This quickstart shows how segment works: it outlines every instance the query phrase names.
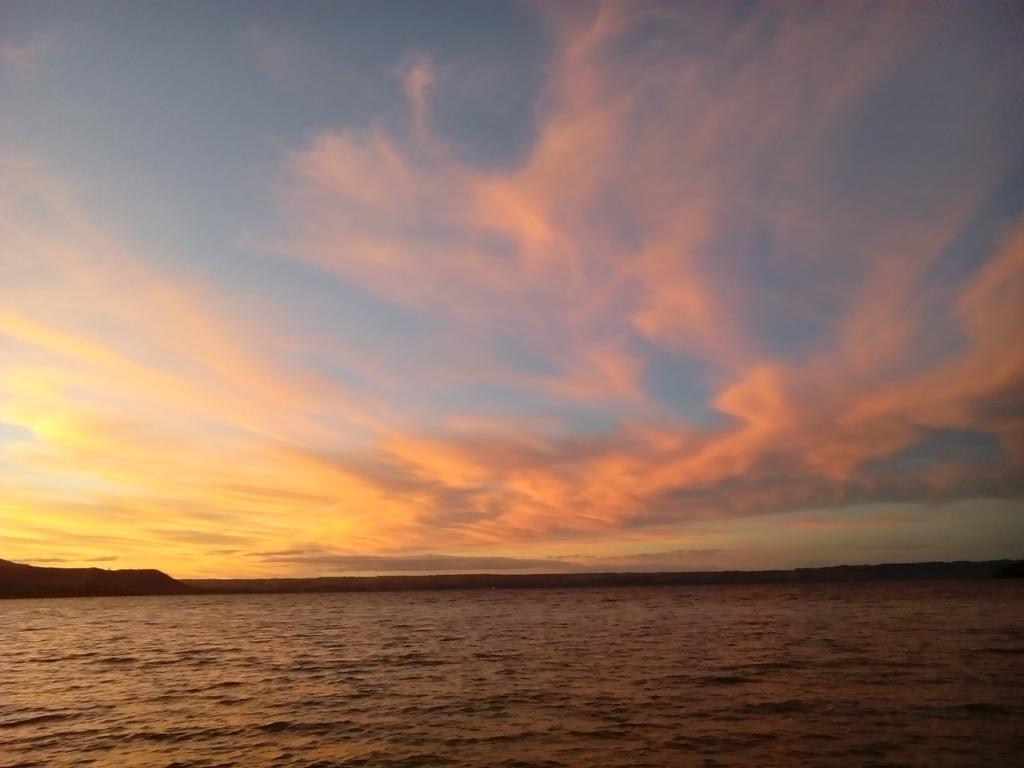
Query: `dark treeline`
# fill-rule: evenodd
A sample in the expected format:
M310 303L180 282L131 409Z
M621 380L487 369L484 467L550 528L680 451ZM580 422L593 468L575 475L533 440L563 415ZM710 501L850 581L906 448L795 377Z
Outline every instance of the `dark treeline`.
M1007 560L979 562L965 561L842 566L756 571L660 572L524 574L474 574L406 575L255 579L201 579L177 580L156 569L112 570L96 568L64 568L31 566L0 560L0 598L142 595L350 592L479 589L558 589L596 587L643 587L730 584L804 583L903 580L973 579L1013 576L1021 570L1020 564Z
M688 586L710 584L804 583L821 582L990 578L1012 561L1001 560L982 562L938 562L899 564L841 566L784 570L746 571L575 573L540 574L473 574L358 576L305 578L184 580L184 583L203 592L233 593L334 592L478 589L552 589L602 587Z
M977 579L1018 576L1022 565L1008 560L978 562L964 561L842 566L755 571L658 572L526 574L486 574L403 575L257 579L203 579L177 580L158 570L110 570L98 568L65 568L32 566L0 560L0 598L142 595L351 592L477 589L558 589L596 587L644 587L731 584L805 583L902 580Z

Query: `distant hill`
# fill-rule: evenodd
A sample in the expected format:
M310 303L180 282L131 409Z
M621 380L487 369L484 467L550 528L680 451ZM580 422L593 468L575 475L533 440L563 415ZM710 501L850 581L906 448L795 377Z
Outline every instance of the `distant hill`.
M994 574L995 578L1007 579L1014 578L1024 578L1024 560L1018 560L1007 564Z
M762 571L659 572L524 574L458 574L395 576L355 576L265 579L204 579L176 580L158 570L109 570L97 568L64 568L31 566L0 560L0 598L29 597L132 595L280 593L345 592L477 589L558 589L596 587L642 587L729 584L807 583L918 580L988 579L1001 573L1012 575L1012 561L899 563L893 564L841 566Z
M39 567L0 560L0 598L138 595L187 594L193 592L192 588L156 569L120 569Z
M1011 560L985 561L936 562L841 566L762 571L653 572L529 574L462 574L361 577L357 576L265 579L224 579L182 580L199 591L215 593L283 593L484 589L523 589L538 588L557 589L591 587L637 587L718 584L799 583L871 581L963 579L990 579Z

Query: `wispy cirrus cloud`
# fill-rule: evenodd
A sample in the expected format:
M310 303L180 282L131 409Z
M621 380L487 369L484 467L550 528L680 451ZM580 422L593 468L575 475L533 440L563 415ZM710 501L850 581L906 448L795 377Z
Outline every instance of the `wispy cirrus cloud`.
M264 563L298 565L314 568L321 572L424 572L431 573L462 571L558 571L574 569L574 564L563 560L484 556L459 556L434 554L410 555L363 555L338 553L325 549L307 549L256 553L250 554Z
M65 564L79 562L89 563L108 562L112 562L118 560L118 556L103 556L99 557L92 557L77 561L65 558L52 557L48 558L38 558L34 559L33 564Z
M417 555L369 555L338 552L329 548L315 546L307 548L247 553L251 557L265 563L299 565L313 568L322 573L369 573L420 572L435 573L458 572L565 572L681 569L687 567L716 567L723 550L714 548L673 550L660 552L645 552L615 556L579 555L574 557L544 558L445 555L428 553Z
M474 535L519 538L720 515L739 515L863 502L1019 495L1018 422L1005 407L994 420L982 417L980 404L1018 389L1023 368L1001 329L1022 320L1006 289L995 293L990 271L1015 284L1020 278L1014 224L996 243L988 265L937 291L929 281L1020 155L1008 126L996 126L965 155L948 151L977 116L1010 98L1020 84L1004 76L990 93L921 97L924 82L893 86L898 73L929 66L925 81L956 62L928 54L911 8L896 7L868 16L859 10L758 9L737 22L729 10L705 11L708 32L693 32L693 9L612 5L591 12L551 11L557 45L533 147L521 164L503 171L477 170L434 139L404 140L383 130L325 133L291 159L288 198L295 235L281 250L404 307L451 321L445 328L471 349L510 329L542 367L456 369L485 387L496 381L541 397L610 409L619 426L598 437L536 440L528 434L481 439L458 435L384 440L389 488L402 495L410 486L427 499L423 528L467 525ZM725 418L724 426L698 427L650 397L656 363L686 360L711 389L706 407ZM901 86L918 104L885 117L872 115L871 104L896 97ZM971 462L956 451L929 452L932 443L967 441L977 436ZM894 151L903 152L902 167L886 166ZM913 141L892 143L894 129Z
M445 132L441 97L462 72L425 41L387 71L404 111L358 125L322 125L276 154L278 219L242 225L241 241L271 245L278 259L265 281L235 282L180 265L156 243L126 233L83 203L89 194L44 164L6 158L0 209L0 392L2 509L9 545L38 559L60 539L67 560L127 549L129 565L161 558L189 574L338 571L715 567L752 552L741 531L767 515L821 514L828 529L874 528L848 508L870 504L946 505L986 498L1003 511L1024 493L1024 361L1015 337L1023 323L1024 224L1006 198L1019 162L1019 55L990 19L959 6L935 12L925 33L916 7L675 5L571 4L541 9L550 47L526 150L510 160L482 163ZM246 39L276 83L320 67L300 38L250 24ZM318 304L276 285L313 274ZM269 268L247 253L235 267L243 274ZM913 525L955 525L938 513ZM699 527L733 525L709 538Z

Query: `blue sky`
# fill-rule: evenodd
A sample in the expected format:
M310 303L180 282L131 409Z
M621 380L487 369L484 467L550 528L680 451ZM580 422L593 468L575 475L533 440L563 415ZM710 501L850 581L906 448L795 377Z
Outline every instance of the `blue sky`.
M0 447L2 546L12 560L84 562L106 556L183 575L314 573L324 568L394 570L436 555L439 570L493 564L712 568L1020 556L1023 430L1021 312L1024 71L1014 4L626 3L5 3L0 15Z

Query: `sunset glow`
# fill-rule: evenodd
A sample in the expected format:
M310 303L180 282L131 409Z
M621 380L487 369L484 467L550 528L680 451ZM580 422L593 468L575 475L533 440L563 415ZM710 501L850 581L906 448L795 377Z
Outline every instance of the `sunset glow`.
M5 4L0 11L0 557L28 563L160 568L178 577L503 570L699 570L1019 556L1024 533L1024 63L1021 6L1011 3L778 3L300 4L257 3Z

